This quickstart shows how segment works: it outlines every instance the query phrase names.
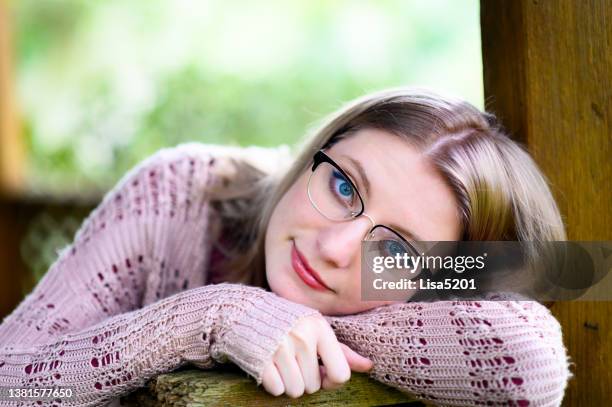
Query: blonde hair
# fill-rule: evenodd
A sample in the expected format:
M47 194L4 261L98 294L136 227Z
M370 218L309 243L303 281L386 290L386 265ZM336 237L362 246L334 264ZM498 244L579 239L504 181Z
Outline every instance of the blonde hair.
M327 148L363 128L375 128L394 134L412 144L428 157L453 191L459 207L463 232L460 240L511 240L540 242L566 239L564 225L547 181L531 157L520 145L505 134L492 114L482 112L467 102L450 97L444 97L425 90L410 88L400 88L370 94L351 102L329 117L303 144L290 169L280 178L245 168L237 173L251 173L250 177L233 182L233 191L226 191L224 197L212 203L224 225L223 234L230 243L228 261L221 266L230 281L265 286L265 259L264 246L266 230L272 213L277 203L303 172L308 171L316 151ZM534 258L539 253L531 253Z

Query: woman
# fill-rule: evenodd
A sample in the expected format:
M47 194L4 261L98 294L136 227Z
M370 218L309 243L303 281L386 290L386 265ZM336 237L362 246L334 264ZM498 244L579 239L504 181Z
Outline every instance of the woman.
M311 137L286 173L260 171L246 161L260 150L223 149L194 144L161 151L134 169L106 197L35 289L0 326L0 376L3 386L73 386L75 395L63 404L99 405L142 385L151 377L189 363L206 369L230 360L256 379L270 394L295 397L344 384L352 371L367 371L379 381L435 403L450 405L560 405L570 373L559 324L545 307L533 301L517 301L505 293L487 297L498 301L367 302L360 299L360 250L362 240L395 241L402 247L412 241L459 240L565 240L564 226L546 182L529 155L500 131L491 117L465 102L411 89L397 89L369 95L339 110Z

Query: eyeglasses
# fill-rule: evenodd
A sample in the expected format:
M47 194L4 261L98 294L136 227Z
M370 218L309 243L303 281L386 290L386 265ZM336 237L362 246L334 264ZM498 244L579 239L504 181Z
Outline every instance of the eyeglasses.
M318 151L313 158L312 172L308 181L307 192L312 205L324 217L333 221L349 221L362 215L368 217L373 225L363 241L376 242L371 248L375 250L377 255L386 257L399 255L403 256L405 252L410 256L419 256L418 252L412 244L400 234L387 226L374 224L371 218L364 213L365 209L362 197L354 183L344 170L326 154L322 151Z

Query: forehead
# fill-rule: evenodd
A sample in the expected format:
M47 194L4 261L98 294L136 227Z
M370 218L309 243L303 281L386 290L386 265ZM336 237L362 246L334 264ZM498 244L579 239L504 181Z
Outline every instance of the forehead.
M333 145L328 151L329 155L348 172L358 184L359 191L364 199L367 213L379 224L395 225L410 231L426 240L458 240L460 235L460 225L458 208L452 191L427 158L422 155L418 149L400 137L382 130L372 129L362 129ZM370 194L366 194L365 186L359 176L356 167L352 164L352 160L359 161L370 183Z

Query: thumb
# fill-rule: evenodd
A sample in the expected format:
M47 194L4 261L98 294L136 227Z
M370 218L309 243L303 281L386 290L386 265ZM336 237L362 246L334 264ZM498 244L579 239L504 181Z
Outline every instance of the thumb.
M367 372L373 368L373 362L369 359L359 354L343 343L339 343L345 356L351 370L358 372Z

